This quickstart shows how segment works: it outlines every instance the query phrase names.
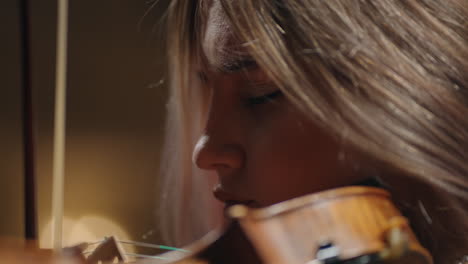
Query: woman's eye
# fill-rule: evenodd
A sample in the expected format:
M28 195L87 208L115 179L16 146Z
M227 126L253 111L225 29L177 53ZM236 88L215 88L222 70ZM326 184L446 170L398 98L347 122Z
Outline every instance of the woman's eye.
M277 98L282 95L282 91L280 90L275 90L277 91L260 96L255 97L251 97L247 99L247 102L249 106L253 106L267 103L273 101Z

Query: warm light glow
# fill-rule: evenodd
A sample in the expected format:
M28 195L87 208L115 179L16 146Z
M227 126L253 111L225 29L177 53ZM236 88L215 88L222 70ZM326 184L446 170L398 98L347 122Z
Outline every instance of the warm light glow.
M72 219L68 217L63 217L63 247L75 245L84 242L94 242L102 240L105 236L115 236L119 239L124 240L130 240L129 236L125 230L113 221L101 216L92 215L88 215L77 219ZM50 220L41 231L39 243L41 248L52 248L52 220ZM134 252L134 248L126 246L125 248L127 252Z

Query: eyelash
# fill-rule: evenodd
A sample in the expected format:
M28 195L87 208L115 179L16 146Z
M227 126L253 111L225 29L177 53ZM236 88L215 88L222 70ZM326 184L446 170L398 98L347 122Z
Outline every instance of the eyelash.
M279 90L259 96L247 98L247 106L255 106L271 102L278 98L278 97L283 95L282 91L278 89ZM197 75L198 75L198 79L203 83L207 83L207 77L204 73L198 72Z
M254 106L263 104L274 101L276 99L283 94L281 90L275 90L277 91L260 96L255 97L251 97L247 99L247 104L250 106Z

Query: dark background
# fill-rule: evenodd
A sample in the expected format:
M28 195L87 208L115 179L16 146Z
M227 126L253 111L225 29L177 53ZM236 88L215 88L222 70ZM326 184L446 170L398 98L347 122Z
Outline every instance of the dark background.
M162 0L144 16L153 3L140 0L80 0L70 2L69 29L67 116L64 243L96 239L114 232L122 238L155 243L159 240L155 214L157 197L156 188L164 122L166 90L164 83L165 78L164 37L164 12L167 4ZM1 0L0 5L1 20L0 69L2 84L0 91L0 237L20 237L24 236L22 140L20 54L19 0ZM36 142L38 228L42 247L50 246L52 156L55 74L56 18L56 1L42 0L30 2L32 70Z

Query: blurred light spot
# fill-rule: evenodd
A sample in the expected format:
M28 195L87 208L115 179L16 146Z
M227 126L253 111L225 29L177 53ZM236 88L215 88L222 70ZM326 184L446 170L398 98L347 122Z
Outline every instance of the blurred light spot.
M75 245L84 242L90 243L100 241L104 239L104 237L113 236L120 240L129 240L131 239L128 234L123 228L113 221L105 217L94 215L87 215L89 216L84 216L78 219L72 219L65 216L63 220L63 247ZM39 246L42 248L52 248L52 220L50 220L40 232ZM125 252L134 252L135 248L132 246L125 246Z

